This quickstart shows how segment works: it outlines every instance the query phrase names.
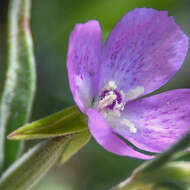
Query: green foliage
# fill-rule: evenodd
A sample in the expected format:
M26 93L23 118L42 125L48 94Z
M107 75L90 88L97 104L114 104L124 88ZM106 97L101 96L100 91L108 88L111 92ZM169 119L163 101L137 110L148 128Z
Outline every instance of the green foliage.
M28 22L30 17L30 0L11 0L9 7L8 40L8 67L5 84L1 99L0 106L0 167L6 169L9 165L15 161L17 157L21 147L21 142L17 142L7 141L6 138L7 134L16 129L20 126L27 122L30 114L31 110L32 103L35 90L35 78L36 80L35 64L33 52L33 48L31 36Z
M20 23L25 24L19 21L20 26L17 25L14 30L19 27L20 35L16 35L16 38L19 43L15 45L14 41L9 40L9 50L15 46L13 53L9 53L9 68L13 68L11 72L12 77L16 76L20 79L8 83L14 86L14 97L10 96L11 88L5 86L0 109L0 119L5 117L3 128L1 119L0 130L0 160L3 161L3 155L1 150L5 150L3 142L10 131L17 130L9 136L10 138L17 139L33 139L55 137L55 138L40 143L22 157L6 172L0 180L0 189L9 190L14 189L29 189L55 164L59 161L60 164L64 163L85 144L89 141L90 135L87 126L86 118L74 107L69 108L40 120L24 125L28 119L29 111L25 120L22 119L26 113L23 106L31 107L27 100L32 100L32 94L36 88L30 89L35 83L35 78L32 79L32 73L35 77L35 70L32 64L28 65L28 61L23 61L27 51L26 37ZM33 15L33 28L37 53L39 72L39 84L38 93L35 110L33 118L38 118L42 115L46 115L66 106L71 105L72 101L72 97L69 91L65 64L69 33L77 22L85 22L90 19L98 19L102 25L103 33L103 39L104 41L113 26L127 11L137 7L151 7L159 9L167 9L175 4L177 0L156 1L142 0L127 1L120 0L116 1L112 0L99 0L95 1L89 0L80 1L76 0L47 0L44 7L44 0L34 0ZM90 147L88 151L90 155L85 155L88 160L88 167L86 167L81 178L85 178L85 189L108 189L103 187L106 183L110 186L120 179L126 177L136 165L142 161L117 156L105 151L100 147L96 145L96 154L94 154L94 147ZM183 180L186 184L189 179L189 162L183 163L182 162L166 164L165 163L174 158L173 154L176 150L169 152L155 162L151 162L149 170L155 170L141 177L141 181L148 183L147 179L158 182L153 190L168 190L168 184L173 186L173 190L177 189L176 184L172 181ZM18 152L19 141L8 141L13 145L9 147L6 140L6 162L10 163L10 159L14 160ZM21 70L12 65L18 62L19 68L21 63L25 63ZM25 96L27 98L22 100L26 105L21 102L17 101L17 97L21 100ZM172 183L162 183L163 179L167 179ZM18 18L17 14L10 17L15 20ZM10 58L17 51L16 59ZM22 85L17 85L21 78L23 81ZM12 5L19 0L10 0ZM77 185L77 189L81 189L81 183ZM23 0L21 5L24 6L26 0ZM142 182L138 189L143 189ZM32 93L26 94L29 88ZM144 189L149 190L150 186L146 186ZM22 16L22 10L18 15ZM16 129L24 124L22 128ZM77 164L81 164L79 159ZM52 189L57 189L55 185ZM17 9L22 7L15 6ZM55 136L65 135L62 137ZM31 73L33 67L34 72ZM137 180L134 184L138 184ZM8 98L8 103L5 102ZM189 156L185 155L189 159Z
M161 166L155 170L148 172L143 172L145 173L136 170L136 173L130 178L116 187L111 190L136 190L140 189L153 190L159 190L163 189L168 190L187 190L190 185L190 162L178 161L174 161L176 162L171 162Z
M26 153L17 161L5 172L0 180L0 189L5 190L28 190L32 188L41 178L43 176L47 173L52 166L56 163L60 156L63 152L66 144L70 137L58 137L51 140L45 141L40 143Z
M27 124L20 128L15 131L8 136L10 139L23 140L39 139L53 137L67 135L84 131L88 130L88 127L86 121L86 117L80 112L76 106L72 106L72 107L65 109L64 110L34 122Z
M61 157L60 156L59 164L61 165L63 164L68 160L75 154L85 145L88 143L91 137L91 135L89 131L87 130L85 131L84 131L78 134L73 135L73 136L68 142Z
M77 152L89 141L91 136L89 131L85 130L75 134L52 138L54 139L44 141L38 144L26 153L18 160L4 173L0 179L0 189L9 190L23 190L27 189L28 190L32 188L49 170L55 164L59 161L59 164L63 164L69 159Z
M188 132L184 137L166 151L154 159L144 163L133 172L132 176L125 181L114 188L113 190L136 190L139 188L144 188L152 190L159 189L157 188L163 187L169 190L174 190L174 188L178 190L187 190L188 187L190 187L190 169L189 165L190 163L189 161L183 162L178 161L171 163L172 160L174 160L182 155L184 155L184 151L186 151L190 144L189 137L190 139L190 132Z
M12 133L8 138L17 139L34 139L54 137L54 138L40 143L26 153L5 171L0 180L0 189L8 190L15 189L13 190L31 189L48 170L59 160L59 163L62 164L70 158L84 146L89 141L91 136L86 124L86 117L80 112L76 106L71 107L42 119L26 125ZM6 169L17 157L21 145L20 141L6 141L6 135L20 126L27 122L31 109L32 102L35 89L35 68L31 37L28 23L29 25L30 0L15 0L10 2L9 11L9 62L6 81L1 101L0 110L1 148L1 164L3 164L3 169Z

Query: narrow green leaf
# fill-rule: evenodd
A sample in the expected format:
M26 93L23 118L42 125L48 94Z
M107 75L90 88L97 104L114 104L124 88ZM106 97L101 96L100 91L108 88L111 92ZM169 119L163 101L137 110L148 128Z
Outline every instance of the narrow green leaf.
M17 161L5 172L0 180L0 189L5 190L30 190L51 168L58 160L60 156L63 152L66 144L70 138L70 136L65 136L67 137L59 137L51 139L40 143L26 153Z
M75 154L85 145L88 143L91 137L91 135L89 131L87 130L82 132L81 132L78 134L73 135L72 137L67 143L64 149L64 151L61 157L60 156L59 165L65 164L64 163L68 160Z
M68 108L44 118L25 125L22 127L18 129L9 135L8 138L18 140L22 139L26 140L33 139L37 139L53 137L66 135L80 132L88 129L87 127L86 118L78 109L76 106L71 106L73 107Z
M20 126L27 122L30 114L33 98L35 90L35 82L36 76L34 55L33 54L33 46L29 26L31 0L11 0L9 5L8 28L8 67L5 84L1 99L0 106L0 167L4 166L6 169L17 157L18 153L21 146L21 142L5 141L7 134L16 129Z

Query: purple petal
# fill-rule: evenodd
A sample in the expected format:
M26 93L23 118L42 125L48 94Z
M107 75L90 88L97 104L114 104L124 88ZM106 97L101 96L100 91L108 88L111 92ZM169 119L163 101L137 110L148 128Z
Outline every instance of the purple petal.
M116 123L112 126L113 130L128 140L136 146L141 149L148 151L156 152L160 152L166 149L183 136L186 132L190 130L190 89L179 89L166 92L139 100L129 102L126 106L124 111L121 116L120 121L113 121Z
M149 156L141 153L134 150L125 143L118 137L114 134L112 130L107 123L103 116L99 112L94 109L88 109L87 113L89 120L89 127L92 134L96 141L108 151L119 155L126 156L134 157L144 159L149 159L153 158L153 156Z
M118 87L125 92L131 93L129 99L134 99L138 96L141 96L151 92L157 89L163 85L174 76L181 66L186 56L188 48L188 38L181 29L175 22L173 17L169 17L166 11L159 11L148 8L137 8L127 14L118 22L106 41L103 51L103 64L101 67L101 74L102 78L101 85L101 89L111 80L115 81Z
M75 101L83 113L90 106L93 97L97 94L98 86L99 72L99 68L101 61L101 28L98 21L93 20L83 24L77 24L71 34L69 43L68 58L67 65L68 69L69 81L71 90Z

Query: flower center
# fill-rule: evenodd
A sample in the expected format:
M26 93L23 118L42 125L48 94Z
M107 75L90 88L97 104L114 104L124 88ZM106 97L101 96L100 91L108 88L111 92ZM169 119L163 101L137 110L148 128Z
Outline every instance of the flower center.
M99 108L102 109L106 108L112 110L116 107L115 106L119 104L120 106L122 99L122 98L119 92L115 90L104 90L100 96L99 98L100 98L99 104Z
M104 88L104 89L100 94L98 98L97 107L100 111L104 113L108 113L112 112L113 113L117 113L117 115L120 115L120 113L124 108L124 93L121 91L116 90L117 88L117 86L114 81L110 81Z
M129 130L129 132L134 134L137 133L137 128L136 128L134 123L127 119L122 117L121 113L124 109L127 99L127 93L126 96L122 90L118 90L117 87L116 83L113 81L109 81L97 98L94 105L104 116L107 122L109 123L110 127L117 131L117 125L122 126L124 130ZM134 93L133 93L133 94L137 95Z

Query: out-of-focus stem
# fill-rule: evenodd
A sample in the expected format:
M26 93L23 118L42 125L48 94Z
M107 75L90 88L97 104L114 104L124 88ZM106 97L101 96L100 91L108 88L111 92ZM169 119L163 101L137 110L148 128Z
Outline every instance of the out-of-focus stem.
M35 84L36 80L35 59L34 61L33 46L29 25L31 0L10 0L9 3L8 26L8 65L5 82L4 89L1 97L0 104L0 166L4 171L12 163L17 159L21 146L21 142L15 142L9 141L5 138L9 133L26 123L28 121L31 110L36 85Z
M63 152L64 152L64 148L66 144L71 137L59 137L49 140L45 141L41 143L40 143L26 153L17 161L5 172L0 180L0 189L5 190L30 190L49 170L58 160Z
M156 183L157 178L157 174L159 174L159 176L163 177L163 181L167 176L162 172L159 173L160 169L160 168L164 168L167 163L168 162L178 157L180 152L182 152L188 148L190 144L190 132L189 132L180 140L170 148L162 154L161 154L156 158L150 161L148 161L143 164L135 170L131 177L126 180L112 189L113 190L138 190L138 188L148 190L149 186L146 186L146 189L145 187L146 183L150 184L150 188L152 188L150 183ZM190 168L186 166L181 168L180 174L184 172L186 169L190 169ZM188 175L190 181L190 170L188 170ZM172 169L168 167L166 171Z

